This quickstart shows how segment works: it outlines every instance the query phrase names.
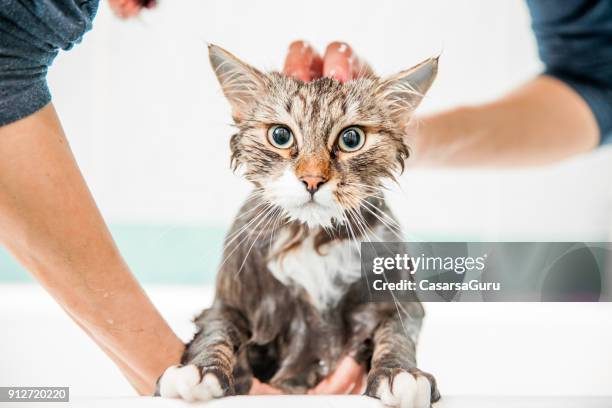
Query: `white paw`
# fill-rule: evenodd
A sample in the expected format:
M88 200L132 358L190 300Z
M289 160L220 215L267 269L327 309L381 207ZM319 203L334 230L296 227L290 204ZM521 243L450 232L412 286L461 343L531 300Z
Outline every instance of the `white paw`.
M391 386L387 378L382 379L376 391L376 395L385 406L401 408L429 408L431 405L431 386L427 378L423 376L419 376L416 378L411 374L407 372L400 372L394 376Z
M216 376L211 373L206 373L201 379L200 369L193 365L188 365L184 366L172 366L167 369L159 380L159 386L160 396L166 398L181 398L188 401L206 401L223 396L223 390Z

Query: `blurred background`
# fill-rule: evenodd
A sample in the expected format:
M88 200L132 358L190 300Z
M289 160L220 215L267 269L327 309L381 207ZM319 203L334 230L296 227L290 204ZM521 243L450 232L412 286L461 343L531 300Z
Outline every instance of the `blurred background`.
M191 334L190 317L210 302L210 288L220 256L223 235L251 187L229 169L230 111L207 61L206 43L217 43L256 67L281 70L288 44L294 39L306 39L322 52L327 42L345 40L381 74L390 74L411 66L432 55L442 53L439 77L418 113L423 113L493 99L538 73L541 69L525 3L521 0L403 1L378 0L293 2L232 0L163 2L130 22L116 19L103 1L92 30L72 52L60 54L51 70L49 80L56 106L80 167L125 258L172 325L186 339ZM612 310L608 304L581 304L459 305L430 305L420 353L424 368L437 374L444 392L495 394L612 394L611 356L612 330L609 323ZM476 170L408 170L388 198L410 240L538 241L609 241L612 227L612 148L602 148L591 154L552 166L506 171ZM53 378L85 395L131 393L129 387L112 366L38 287L22 283L33 280L0 248L0 308L12 334L1 335L0 384L31 385ZM45 330L48 348L41 350L32 323L37 330ZM83 369L96 366L94 377L75 375ZM46 358L45 369L35 368L42 357ZM69 357L78 352L87 363ZM22 315L10 311L16 303Z

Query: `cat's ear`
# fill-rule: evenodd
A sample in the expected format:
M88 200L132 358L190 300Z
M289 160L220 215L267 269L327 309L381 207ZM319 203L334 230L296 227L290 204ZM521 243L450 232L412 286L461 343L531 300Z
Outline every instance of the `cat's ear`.
M394 112L402 118L408 118L420 103L432 84L437 74L439 57L430 58L411 68L383 80L380 88L384 98L388 101Z
M240 119L256 100L257 95L263 86L264 80L264 74L251 66L243 62L227 51L217 46L211 44L209 47L209 57L212 67L226 97L229 101L232 107L233 115L235 119Z

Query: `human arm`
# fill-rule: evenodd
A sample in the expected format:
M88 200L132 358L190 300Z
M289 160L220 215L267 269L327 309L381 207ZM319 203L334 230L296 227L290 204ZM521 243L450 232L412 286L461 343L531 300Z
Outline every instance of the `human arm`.
M165 368L178 362L183 350L183 345L157 311L135 279L120 255L78 168L53 107L50 103L41 110L25 118L4 126L0 127L0 241L47 290L76 323L109 355L140 394L152 394L156 381Z
M577 93L558 79L546 75L536 77L506 96L492 102L474 106L461 107L416 119L415 130L406 137L413 153L412 163L416 166L481 166L504 167L548 164L591 150L597 146L600 137L597 123L589 107Z
M544 72L508 95L493 102L471 107L464 107L424 117L417 121L418 131L413 139L415 164L442 166L449 165L481 165L504 166L546 164L592 150L600 143L606 143L612 139L612 39L612 3L605 0L568 0L561 3L555 0L527 0L539 53L544 66Z

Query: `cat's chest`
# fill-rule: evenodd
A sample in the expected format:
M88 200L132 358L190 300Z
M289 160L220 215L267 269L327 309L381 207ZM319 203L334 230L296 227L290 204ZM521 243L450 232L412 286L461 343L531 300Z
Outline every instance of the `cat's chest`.
M274 257L267 263L267 267L274 277L288 287L304 290L308 295L312 303L317 309L322 310L335 306L345 293L348 287L360 277L360 260L358 248L346 240L336 240L325 244L317 249L315 245L314 234L308 236L297 246ZM284 238L281 236L277 242L282 243Z

